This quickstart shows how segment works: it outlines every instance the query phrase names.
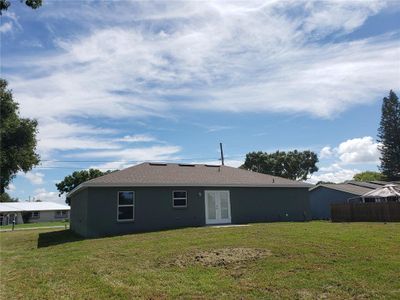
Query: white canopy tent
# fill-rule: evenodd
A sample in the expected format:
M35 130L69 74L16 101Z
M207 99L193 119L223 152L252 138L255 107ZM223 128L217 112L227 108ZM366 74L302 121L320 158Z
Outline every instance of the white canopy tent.
M400 187L394 184L388 184L384 186L371 191L366 193L361 196L362 202L379 202L396 201L400 201Z

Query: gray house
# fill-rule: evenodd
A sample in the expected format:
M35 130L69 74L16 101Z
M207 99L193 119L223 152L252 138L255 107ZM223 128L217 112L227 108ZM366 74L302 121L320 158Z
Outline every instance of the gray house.
M172 228L218 224L282 221L302 221L310 219L309 194L308 190L311 185L282 178L225 166L184 164L144 163L85 182L69 193L71 207L70 226L73 231L85 237L91 237L167 229Z
M338 203L347 203L351 199L358 198L362 195L379 187L382 185L366 182L360 182L351 181L341 184L321 184L314 187L310 189L310 203L312 219L317 220L331 219L331 204Z

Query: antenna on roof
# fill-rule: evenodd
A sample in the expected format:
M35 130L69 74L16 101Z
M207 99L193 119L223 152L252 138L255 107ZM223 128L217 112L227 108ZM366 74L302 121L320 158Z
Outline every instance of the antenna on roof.
M223 167L224 163L224 159L223 148L222 143L220 143L220 148L221 160L221 164Z

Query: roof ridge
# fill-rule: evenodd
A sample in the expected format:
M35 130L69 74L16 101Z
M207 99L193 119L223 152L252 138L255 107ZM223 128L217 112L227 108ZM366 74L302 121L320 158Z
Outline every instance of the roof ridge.
M241 167L235 168L236 167L224 166L226 167L233 168L242 171L249 172L266 176L278 179L281 179L289 181L298 183L302 183L302 181L292 180L294 179L285 178L281 176L279 176L263 173L250 170L239 168Z

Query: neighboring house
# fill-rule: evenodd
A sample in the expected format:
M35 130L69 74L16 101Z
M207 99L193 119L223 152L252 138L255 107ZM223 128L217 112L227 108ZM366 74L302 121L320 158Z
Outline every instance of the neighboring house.
M388 184L376 189L368 192L362 195L361 195L360 199L362 203L369 203L373 202L374 203L395 202L400 202L400 186L399 186L395 184Z
M379 182L375 181L367 182L349 181L342 184L321 184L314 187L310 189L310 202L312 218L317 220L330 219L331 215L331 204L338 203L346 203L352 200L359 200L361 195L379 188L388 183L389 182Z
M12 224L15 219L15 224L20 224L24 223L24 219L28 223L47 222L64 220L69 218L70 206L51 202L2 202L0 205L0 226L5 225Z
M71 204L71 229L82 236L92 237L193 226L202 226L210 224L221 224L280 221L302 221L310 219L310 212L308 192L310 185L282 178L225 166L210 165L145 163L87 181L70 192L68 196Z

